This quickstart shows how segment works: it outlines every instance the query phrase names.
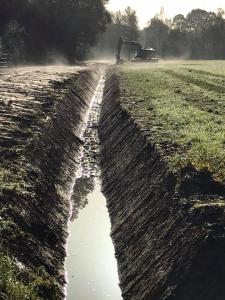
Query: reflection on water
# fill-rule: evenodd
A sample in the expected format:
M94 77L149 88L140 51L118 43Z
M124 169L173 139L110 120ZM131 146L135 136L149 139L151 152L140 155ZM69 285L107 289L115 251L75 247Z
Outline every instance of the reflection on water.
M79 216L75 221L70 223L70 230L71 236L68 247L69 257L67 261L68 284L67 291L67 300L105 300L109 299L116 300L122 299L120 289L118 285L118 281L117 264L114 255L114 249L110 235L110 222L106 205L106 201L100 190L100 183L96 182L94 191L87 196L88 204L84 209L79 212Z
M75 183L71 200L73 204L73 208L70 221L74 221L78 216L79 210L84 208L88 203L88 197L87 199L88 194L94 190L94 178L92 177L80 177L82 178L77 178Z
M100 82L95 94L93 101L91 110L88 117L84 132L82 137L84 144L81 150L81 160L79 169L71 198L72 209L71 220L77 218L79 210L85 207L88 203L87 199L87 195L94 189L94 178L99 176L98 158L99 154L98 124L99 119L100 107L101 104L104 85L104 77Z
M99 117L100 105L102 98L104 83L104 78L100 82L93 100L93 105L89 115L83 137L84 145L81 152L81 163L71 198L72 209L71 220L69 227L70 236L67 247L68 257L66 261L67 281L68 279L67 292L67 300L108 300L106 299L118 300L122 299L118 281L119 283L116 259L114 255L114 249L110 234L110 229L111 225L106 205L106 200L101 191L101 186L98 178L99 176L98 158L99 154L99 143L97 130Z

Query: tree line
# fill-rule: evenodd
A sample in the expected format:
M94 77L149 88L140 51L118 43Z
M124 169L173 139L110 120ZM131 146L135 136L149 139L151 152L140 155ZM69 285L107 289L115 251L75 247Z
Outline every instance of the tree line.
M64 56L68 62L73 63L74 61L84 59L87 55L89 48L95 44L98 37L105 29L106 24L110 22L110 16L105 8L106 0L1 0L0 17L0 37L2 48L8 53L10 58L13 63L23 62L38 63L47 62L54 56Z
M191 59L225 59L225 26L224 11L219 8L217 13L207 11L199 9L195 9L185 16L181 14L177 15L171 20L164 17L163 10L148 22L148 26L142 30L138 30L138 19L135 11L128 7L124 12L118 12L112 15L112 23L107 25L107 30L100 38L98 46L104 53L114 54L118 39L121 36L126 39L131 40L138 40L146 48L151 47L156 49L160 57L165 58L177 57Z
M102 56L106 54L114 55L119 37L139 41L145 48L152 47L156 49L159 56L163 58L178 57L194 59L225 59L225 26L224 11L219 8L217 13L197 9L193 10L186 16L179 14L171 20L165 18L162 11L148 22L148 26L141 31L138 27L138 19L135 11L128 7L123 12L119 11L110 15L105 8L108 0L1 0L0 19L0 44L9 55L12 63L24 62L33 63L51 62L52 58L62 56L70 63L89 57L91 47L95 46L94 50ZM125 55L130 55L133 50L128 47L125 51Z

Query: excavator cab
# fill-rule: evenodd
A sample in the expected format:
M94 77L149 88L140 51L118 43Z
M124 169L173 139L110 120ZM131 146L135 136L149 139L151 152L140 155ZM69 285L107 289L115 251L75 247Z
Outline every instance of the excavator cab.
M116 63L119 64L123 64L124 60L122 59L121 58L121 53L123 45L128 45L132 46L136 48L136 53L135 58L130 61L133 62L157 62L158 60L156 56L156 50L152 48L147 49L143 49L142 45L139 43L135 41L123 40L120 36L118 43L116 57Z

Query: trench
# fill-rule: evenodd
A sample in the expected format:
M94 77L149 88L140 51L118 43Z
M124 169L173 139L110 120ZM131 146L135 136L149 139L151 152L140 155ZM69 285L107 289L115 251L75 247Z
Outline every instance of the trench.
M80 164L71 195L71 214L68 227L69 231L69 237L67 245L66 273L67 277L66 300L104 300L108 299L117 300L122 299L119 284L118 272L113 243L110 236L111 226L105 197L101 191L101 185L99 161L99 146L98 129L99 117L105 82L104 74L102 75L91 103L81 138L84 142L80 155Z

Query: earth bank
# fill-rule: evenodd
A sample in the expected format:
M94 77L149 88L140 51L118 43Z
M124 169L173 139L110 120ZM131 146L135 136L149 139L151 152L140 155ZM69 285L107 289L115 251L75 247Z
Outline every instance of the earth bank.
M79 158L79 148L82 144L80 137L81 129L93 95L100 76L100 69L95 67L91 69L68 67L48 67L46 68L24 68L4 71L1 75L1 125L0 148L1 155L0 198L0 227L1 251L0 268L2 269L7 266L11 268L11 278L2 278L1 295L2 299L9 297L13 299L62 299L64 295L63 287L65 283L64 272L65 246L67 238L67 224L70 211L69 196ZM10 288L8 283L13 277L15 281ZM24 292L19 296L19 286Z
M151 132L151 127L141 126L139 120L132 115L132 110L128 110L125 105L120 83L121 79L116 72L112 70L108 74L105 90L99 129L101 148L101 161L103 184L103 192L107 198L109 212L112 224L112 230L111 234L115 245L116 255L118 262L120 282L123 298L127 300L135 299L158 300L168 299L189 300L224 299L225 295L223 284L225 277L225 255L223 250L225 245L224 225L224 200L225 190L223 184L215 182L209 172L198 171L191 166L187 166L179 172L173 173L166 160L164 154L154 142ZM132 103L132 96L125 101Z

